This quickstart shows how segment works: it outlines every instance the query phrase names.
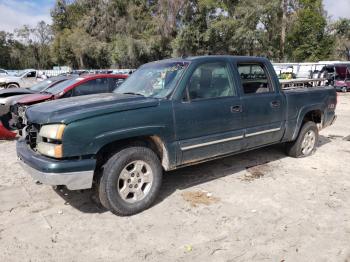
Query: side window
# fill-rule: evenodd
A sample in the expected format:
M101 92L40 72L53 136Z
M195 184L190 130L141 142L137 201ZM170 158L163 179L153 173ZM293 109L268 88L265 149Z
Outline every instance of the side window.
M191 100L206 99L212 98L234 96L234 89L232 81L230 76L228 64L220 62L221 63L209 63L200 65L193 73L190 79L188 86L188 95Z
M273 87L269 78L267 72L265 68L262 64L238 64L238 70L240 77L244 94L248 94L265 93L273 92Z
M124 78L112 78L110 79L111 85L111 91L113 91L117 89L125 80Z
M74 88L73 95L73 96L77 96L93 94L101 93L105 93L109 92L108 82L108 78L97 78L99 79L90 80Z
M64 94L61 98L67 98L72 97L73 93L73 90L70 90Z
M36 72L34 71L30 71L32 72L28 72L26 76L27 78L31 78L36 77Z

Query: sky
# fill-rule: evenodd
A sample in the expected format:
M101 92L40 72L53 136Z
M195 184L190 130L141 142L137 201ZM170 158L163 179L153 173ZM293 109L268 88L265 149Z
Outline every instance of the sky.
M55 0L0 0L0 30L12 32L14 28L18 28L26 24L26 25L35 26L39 21L43 20L48 23L52 22L51 21L50 14L50 9L53 7ZM336 20L340 17L350 18L350 0L323 0L325 9L332 20Z
M0 0L0 30L12 32L16 28L26 25L35 26L38 22L43 20L48 23L51 23L50 10L54 4L55 0Z

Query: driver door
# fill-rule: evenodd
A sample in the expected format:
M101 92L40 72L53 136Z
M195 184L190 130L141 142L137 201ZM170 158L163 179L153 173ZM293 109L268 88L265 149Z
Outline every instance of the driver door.
M189 80L185 91L183 101L174 101L176 135L179 142L180 152L179 164L185 164L234 152L240 150L243 141L242 114L241 110L242 104L233 81L231 67L229 63L225 61L219 61L200 64L194 69Z

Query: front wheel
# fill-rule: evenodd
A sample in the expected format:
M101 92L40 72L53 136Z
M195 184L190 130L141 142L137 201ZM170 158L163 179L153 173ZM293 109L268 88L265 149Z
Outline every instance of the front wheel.
M318 130L316 123L310 121L305 123L302 127L296 140L292 142L287 143L286 148L287 154L290 156L298 158L299 157L306 157L312 155L316 150L316 149L318 142L319 137Z
M347 87L342 87L341 90L344 94L345 93L347 92Z
M14 83L10 83L12 84L7 85L7 88L19 88L19 85Z
M133 215L146 209L155 201L161 185L162 177L162 167L160 161L155 153L150 149L143 147L131 147L122 150L110 158L105 165L102 176L99 183L99 196L101 203L115 214L124 216L129 215Z

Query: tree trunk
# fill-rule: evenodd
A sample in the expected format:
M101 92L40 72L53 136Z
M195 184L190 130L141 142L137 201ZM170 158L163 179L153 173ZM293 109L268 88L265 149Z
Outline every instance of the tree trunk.
M79 58L80 69L84 69L85 65L84 67L84 62L83 55L80 55Z
M281 0L282 17L281 30L280 49L280 60L281 62L285 61L285 52L286 34L287 20L288 4L288 0Z

